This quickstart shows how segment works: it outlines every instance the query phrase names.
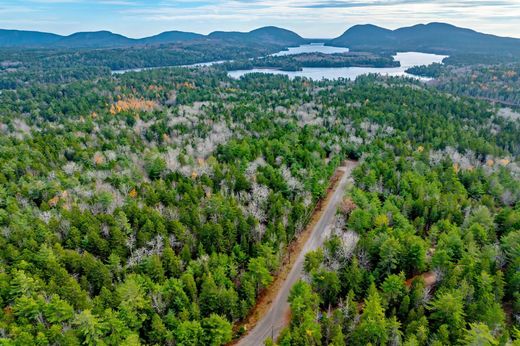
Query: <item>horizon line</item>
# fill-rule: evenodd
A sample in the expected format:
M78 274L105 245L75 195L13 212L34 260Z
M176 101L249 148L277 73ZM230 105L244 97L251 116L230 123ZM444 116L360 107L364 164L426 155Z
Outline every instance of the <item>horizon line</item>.
M148 36L134 37L129 36L113 31L105 29L86 31L75 31L68 34L60 34L55 32L38 30L22 29L0 28L0 30L7 31L30 32L49 34L65 37L80 33L92 33L107 32L115 35L119 35L132 40L138 40L153 37L164 33L173 32L189 33L204 36L208 36L216 32L226 32L249 33L259 29L271 27L290 31L305 39L312 40L330 40L338 37L339 36L325 37L304 37L294 30L284 28L284 27L273 25L266 25L258 27L245 31L241 31L231 30L227 31L221 30L215 30L205 34L193 31L186 31L177 29L173 29L159 32ZM520 39L520 37L510 36L505 36L478 31L472 28L459 26L447 22L433 21L431 22L419 22L415 24L406 26L402 26L395 29L389 29L385 27L370 23L359 24L355 24L348 27L345 30L341 35L353 27L362 26L373 26L388 30L393 31L403 28L407 28L421 25L440 24L448 25L462 29L466 29L481 33L498 37L507 38Z

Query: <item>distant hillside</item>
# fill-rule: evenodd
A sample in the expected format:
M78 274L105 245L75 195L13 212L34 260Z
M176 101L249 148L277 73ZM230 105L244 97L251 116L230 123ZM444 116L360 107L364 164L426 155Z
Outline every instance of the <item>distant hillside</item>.
M63 38L53 44L54 46L66 48L104 48L115 47L130 46L137 43L137 40L131 39L121 35L112 33L108 31L99 31L97 32L79 32Z
M255 43L260 44L277 45L285 47L298 45L308 42L297 34L291 31L275 27L265 27L248 32L214 32L207 36L191 32L171 31L166 32L153 36L140 39L133 39L107 31L87 32L80 32L67 36L45 33L29 31L5 30L0 30L0 47L51 48L105 48L128 47L132 46L173 43L207 38L243 44Z
M211 39L230 40L238 41L242 43L250 43L261 42L269 44L275 44L285 46L294 46L306 43L308 41L292 31L276 27L270 26L261 28L248 32L231 32L217 31L210 34L207 37Z
M35 47L46 46L54 43L62 38L62 36L54 34L32 31L8 30L0 29L0 47L24 47L28 46Z
M199 34L190 32L174 31L168 31L157 35L137 40L139 43L148 44L164 44L176 42L192 40L197 39L203 38L206 36Z
M416 51L448 54L463 53L505 55L520 54L520 39L510 38L480 33L473 30L461 28L446 23L430 23L390 30L372 25L357 25L352 27L339 37L328 42L329 45L346 47L356 51L376 50L395 51Z
M254 30L249 33L252 38L264 42L276 44L277 43L285 45L298 45L303 44L308 42L306 40L297 34L289 30L284 29L270 26L272 27L265 27Z

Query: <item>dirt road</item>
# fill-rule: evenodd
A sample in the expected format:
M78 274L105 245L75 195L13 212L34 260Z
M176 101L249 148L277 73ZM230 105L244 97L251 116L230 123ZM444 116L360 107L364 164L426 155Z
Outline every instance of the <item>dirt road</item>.
M348 161L344 167L339 168L343 173L333 192L331 197L326 200L327 204L322 208L320 218L315 224L308 239L303 247L281 287L264 316L258 321L253 329L246 335L238 341L237 345L244 346L250 346L263 345L266 338L272 336L275 340L280 332L289 322L290 308L287 300L292 287L302 275L303 266L305 254L322 246L324 241L330 233L331 227L338 207L343 198L346 185L351 179L351 174L352 170L358 164L353 161Z

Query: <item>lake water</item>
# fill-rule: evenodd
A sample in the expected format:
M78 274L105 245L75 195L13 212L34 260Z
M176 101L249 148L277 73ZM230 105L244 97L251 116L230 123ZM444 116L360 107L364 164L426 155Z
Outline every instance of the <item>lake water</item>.
M405 73L405 70L412 66L425 65L429 65L433 63L440 63L446 56L414 52L407 52L405 53L397 53L393 58L401 63L401 67L384 68L349 67L331 68L303 68L302 71L284 71L273 69L260 69L229 71L228 75L233 78L239 78L244 75L251 73L269 73L273 74L286 75L291 78L298 77L306 77L316 80L346 78L353 80L361 75L374 73L391 76L408 76L424 80L429 80L429 78L418 77ZM327 54L344 53L349 51L349 48L325 46L323 43L311 43L313 44L302 45L298 47L292 47L274 54L272 56L280 56L318 52ZM209 66L225 62L226 61L213 61L211 62L198 63L190 65L176 66L179 67L187 67L191 68L198 67ZM153 69L161 68L163 67L153 67L149 68L141 68L113 71L112 74L120 74L128 72L136 72Z
M299 54L308 53L320 53L329 54L344 53L349 52L348 48L328 46L325 46L324 43L310 43L312 44L302 45L298 47L291 47L286 50L270 55L273 56L283 56Z
M286 75L291 78L300 77L304 77L316 80L345 78L355 80L358 76L373 73L390 76L407 76L417 78L423 80L429 80L429 78L419 77L405 73L405 70L412 66L427 65L434 63L441 63L446 56L414 52L408 52L404 53L397 53L393 58L401 63L401 67L383 68L349 67L329 68L303 68L302 71L282 71L274 69L259 69L245 70L229 71L228 75L233 78L239 78L244 75L250 73L269 73L273 74Z
M321 53L328 54L342 53L349 52L349 48L337 47L325 46L324 43L313 43L309 44L303 45L296 47L291 47L286 50L275 53L270 56L282 56L299 54L306 53L313 53L317 52ZM176 66L153 67L143 68L137 68L120 70L116 70L112 71L112 74L123 74L129 72L137 72L154 69L172 67L202 67L209 66L221 63L226 62L224 59L219 61L215 61L207 62Z

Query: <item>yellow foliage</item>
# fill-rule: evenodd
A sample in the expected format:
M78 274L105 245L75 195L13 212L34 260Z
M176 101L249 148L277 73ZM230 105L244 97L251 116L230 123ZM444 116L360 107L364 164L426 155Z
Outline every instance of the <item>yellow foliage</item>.
M197 172L193 171L191 176L193 180L194 179L197 178L198 175Z
M58 196L56 196L54 197L48 201L49 206L54 207L57 205L60 200L60 197Z
M195 85L189 82L184 82L179 85L179 88L183 88L182 87L189 89L195 89Z
M453 166L453 168L456 174L457 173L460 171L460 167L458 163L454 163Z
M383 214L376 216L375 220L374 221L375 225L378 227L384 226L388 226L389 225L389 221L387 215Z
M501 159L500 161L499 159L499 164L503 166L505 166L509 164L510 162L510 160L508 159Z
M136 198L138 195L138 194L135 188L133 189L129 192L129 196L132 198Z
M422 153L424 151L424 147L422 145L418 147L417 151L420 153Z
M155 101L140 99L133 97L132 98L122 99L118 100L116 103L111 105L110 110L110 114L115 115L124 111L136 110L137 111L145 111L147 112L152 111L158 107L158 105Z

